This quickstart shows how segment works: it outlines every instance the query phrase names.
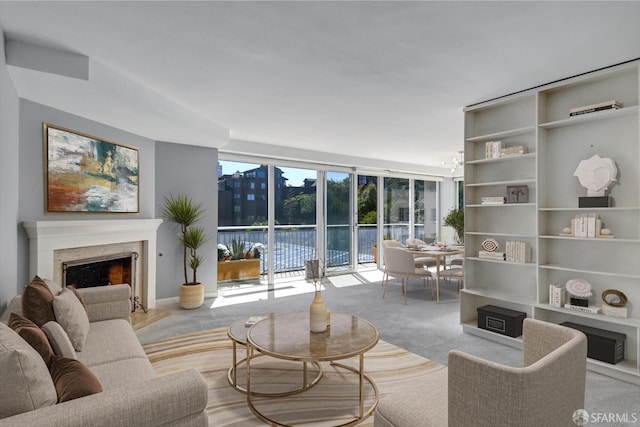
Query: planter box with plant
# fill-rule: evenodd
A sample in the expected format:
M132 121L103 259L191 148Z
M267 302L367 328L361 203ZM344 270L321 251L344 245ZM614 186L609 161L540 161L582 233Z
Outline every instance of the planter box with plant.
M246 243L242 240L232 239L231 249L222 244L218 244L218 281L237 280L254 279L260 277L260 266L261 244L255 244L246 251Z

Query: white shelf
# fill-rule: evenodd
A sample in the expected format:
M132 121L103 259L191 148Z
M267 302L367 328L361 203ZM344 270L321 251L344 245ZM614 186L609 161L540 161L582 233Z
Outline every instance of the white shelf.
M505 203L503 204L473 204L465 205L465 207L470 208L484 208L507 207L535 207L535 203Z
M483 142L495 140L504 139L511 137L533 132L536 130L536 126L527 126L520 128L507 130L499 132L471 137L466 139L467 142Z
M535 159L537 153L527 153L525 154L512 155L494 158L489 158L473 160L465 160L465 164L470 165L478 165L492 163L507 162L511 161L520 160Z
M635 279L640 280L640 275L635 275L616 273L607 272L590 270L578 269L570 268L557 265L549 264L540 264L539 266L541 269L571 272L579 274L588 274L605 276L615 278L622 278Z
M539 124L540 128L551 129L582 124L599 120L608 119L634 114L638 114L639 110L638 106L633 106L631 107L627 107L615 110L608 110L590 113L571 117L566 119Z
M588 368L607 375L640 385L640 263L640 120L640 59L632 62L531 89L514 96L505 96L465 109L465 199L470 202L480 201L482 196L498 193L508 185L529 185L529 203L490 205L471 203L465 206L466 239L465 289L461 291L461 319L464 331L514 347L521 345L519 340L477 328L477 306L491 304L520 310L535 318L555 322L570 321L626 333L626 360L615 365L589 360ZM614 288L624 292L630 303L628 307L630 318L618 318L547 306L539 301L547 295L549 282L582 276L594 281L595 292L592 304L602 305L600 294L604 289ZM619 180L608 189L616 207L596 208L578 208L578 197L586 194L572 174L578 164L595 154L614 159L620 173ZM517 263L479 258L480 242L487 237L495 238L501 244L510 239L527 240L531 246L531 263ZM604 226L612 230L615 238L590 238L558 235L574 214L588 212L600 214ZM501 140L508 145L525 145L530 153L485 160L483 142ZM622 109L602 111L569 117L570 108L604 101L614 99L624 105Z
M518 185L535 184L535 179L522 179L518 180L498 181L491 182L471 183L469 184L465 183L465 187L476 187L495 186Z
M595 321L601 322L625 326L640 327L640 319L630 318L618 318L601 314L592 314L564 308L550 306L547 304L540 303L535 305L536 309L546 310L586 319L597 320Z

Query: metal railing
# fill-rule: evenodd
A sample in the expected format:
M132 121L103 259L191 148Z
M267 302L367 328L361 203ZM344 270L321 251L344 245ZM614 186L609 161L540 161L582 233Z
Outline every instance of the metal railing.
M275 227L274 269L275 273L303 270L305 260L323 256L316 253L316 225L279 225ZM248 250L255 245L259 248L261 272L266 273L268 266L268 229L264 226L231 226L218 228L218 243L231 248L234 239L245 243L245 249ZM350 257L351 238L349 225L331 225L327 227L327 242L328 252L326 256L326 267L332 267L349 265ZM376 224L366 225L357 225L358 252L357 257L357 263L369 263L374 261L373 246L377 239L377 232L378 228ZM409 224L385 224L383 235L404 243L409 235ZM416 225L414 233L416 238L424 239L424 227Z

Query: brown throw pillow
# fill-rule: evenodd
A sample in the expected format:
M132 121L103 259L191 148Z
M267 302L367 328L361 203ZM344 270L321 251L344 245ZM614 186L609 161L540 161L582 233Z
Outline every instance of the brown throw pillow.
M40 327L49 321L56 321L53 309L53 302L54 296L45 282L36 275L29 285L24 289L22 297L22 315Z
M55 355L51 357L50 371L51 377L54 383L59 403L97 393L102 392L102 388L100 382L90 369L80 362L80 361L62 356Z
M49 366L51 357L54 353L45 333L31 321L15 313L11 313L8 324L9 327L14 330L17 334L34 348L41 356L48 368Z

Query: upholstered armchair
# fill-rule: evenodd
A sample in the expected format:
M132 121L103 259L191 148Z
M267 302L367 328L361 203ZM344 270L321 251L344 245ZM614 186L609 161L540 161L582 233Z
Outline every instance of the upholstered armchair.
M382 396L375 413L374 427L464 426L489 427L511 426L526 427L574 426L573 412L584 407L587 342L585 335L577 330L533 319L525 319L523 333L523 367L510 367L454 350L449 353L448 367L415 380L401 392Z

